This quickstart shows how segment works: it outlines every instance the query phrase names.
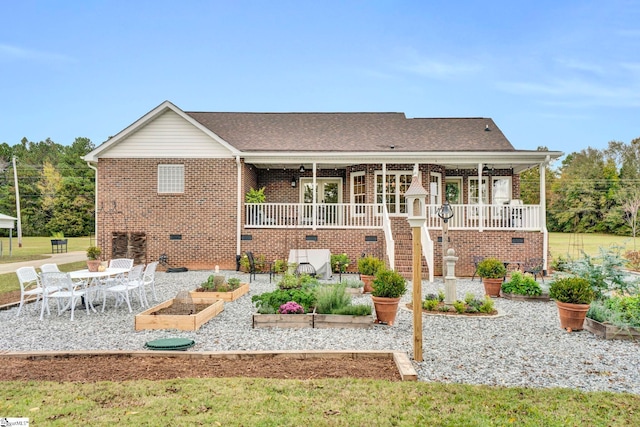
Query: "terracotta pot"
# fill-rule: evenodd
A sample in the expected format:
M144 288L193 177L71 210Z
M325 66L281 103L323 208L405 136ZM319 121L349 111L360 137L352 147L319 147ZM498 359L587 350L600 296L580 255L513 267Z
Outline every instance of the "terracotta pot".
M374 290L372 284L375 277L376 276L364 275L360 274L360 279L364 284L362 293L370 293Z
M100 260L87 260L87 267L90 272L98 272L101 262Z
M394 323L398 308L399 302L401 298L392 298L378 297L372 296L373 303L375 308L376 318L375 323L384 323L390 326Z
M583 329L583 326L590 304L579 304L563 303L556 300L556 303L558 310L561 328L566 329L570 328L573 331L578 331Z
M500 295L501 286L503 282L503 278L483 278L483 284L485 289L485 293L491 297L499 297Z

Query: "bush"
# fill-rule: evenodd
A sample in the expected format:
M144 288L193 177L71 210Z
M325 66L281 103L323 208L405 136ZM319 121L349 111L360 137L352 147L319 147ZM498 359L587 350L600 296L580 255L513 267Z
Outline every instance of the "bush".
M373 288L372 295L376 297L398 298L405 294L407 290L406 281L400 274L392 270L383 269L378 271L372 284Z
M580 277L562 277L554 280L550 285L549 294L551 298L562 303L583 304L589 304L595 299L595 293L590 283L587 279Z
M510 280L502 284L502 292L512 294L531 296L538 296L542 294L542 290L540 286L533 277L525 275L519 272L514 272L511 276Z
M383 260L377 258L371 255L360 258L358 261L358 270L361 274L371 276L375 276L378 271L385 268L385 264Z
M423 308L426 310L430 311L434 311L438 306L440 302L436 299L425 299L423 302Z
M316 312L322 314L331 314L334 310L341 309L351 304L351 297L345 293L346 286L338 284L338 285L323 286L316 289Z
M338 309L333 310L331 314L343 315L366 316L372 314L372 308L370 305L362 304L356 305L349 305L345 307Z
M349 265L350 264L350 260L346 252L341 254L331 254L331 258L330 260L333 272L340 272L344 273Z
M477 271L478 275L483 278L503 278L506 274L506 269L503 262L500 261L496 258L486 258L478 264Z

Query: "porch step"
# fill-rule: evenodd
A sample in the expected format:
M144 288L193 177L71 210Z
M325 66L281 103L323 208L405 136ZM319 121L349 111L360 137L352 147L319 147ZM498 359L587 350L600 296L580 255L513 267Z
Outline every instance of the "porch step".
M411 280L413 276L413 244L411 232L407 224L406 229L402 231L394 231L395 253L395 270L408 280ZM426 261L422 255L421 258L422 269L421 278L428 278L428 270L426 265Z

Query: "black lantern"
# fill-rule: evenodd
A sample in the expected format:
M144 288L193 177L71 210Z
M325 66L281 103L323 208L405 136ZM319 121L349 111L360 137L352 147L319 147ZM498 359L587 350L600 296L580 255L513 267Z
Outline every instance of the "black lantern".
M442 219L444 223L447 223L449 219L451 219L454 215L453 211L448 201L445 201L441 207L436 212L438 216Z
M294 187L295 188L297 183L295 177L292 177L291 180L291 187Z

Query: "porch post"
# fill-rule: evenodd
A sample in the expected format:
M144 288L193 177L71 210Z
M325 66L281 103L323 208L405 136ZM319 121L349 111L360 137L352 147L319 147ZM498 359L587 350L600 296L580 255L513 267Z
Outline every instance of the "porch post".
M479 206L478 215L478 222L479 232L483 232L484 217L483 212L484 212L483 208L482 185L482 170L483 166L482 163L478 163L478 168L477 166L478 174L478 208Z
M312 170L313 174L312 181L313 194L312 201L313 204L312 209L313 221L312 219L313 228L311 229L316 230L317 228L317 190L318 192L316 175L317 171L317 163L313 162L312 166Z
M546 165L549 160L549 156L547 156L547 161L541 163L539 167L540 177L540 193L539 197L540 201L540 224L541 230L543 234L543 253L542 258L544 259L543 268L543 275L546 275L548 263L549 262L547 254L549 253L548 248L548 234L546 226Z

